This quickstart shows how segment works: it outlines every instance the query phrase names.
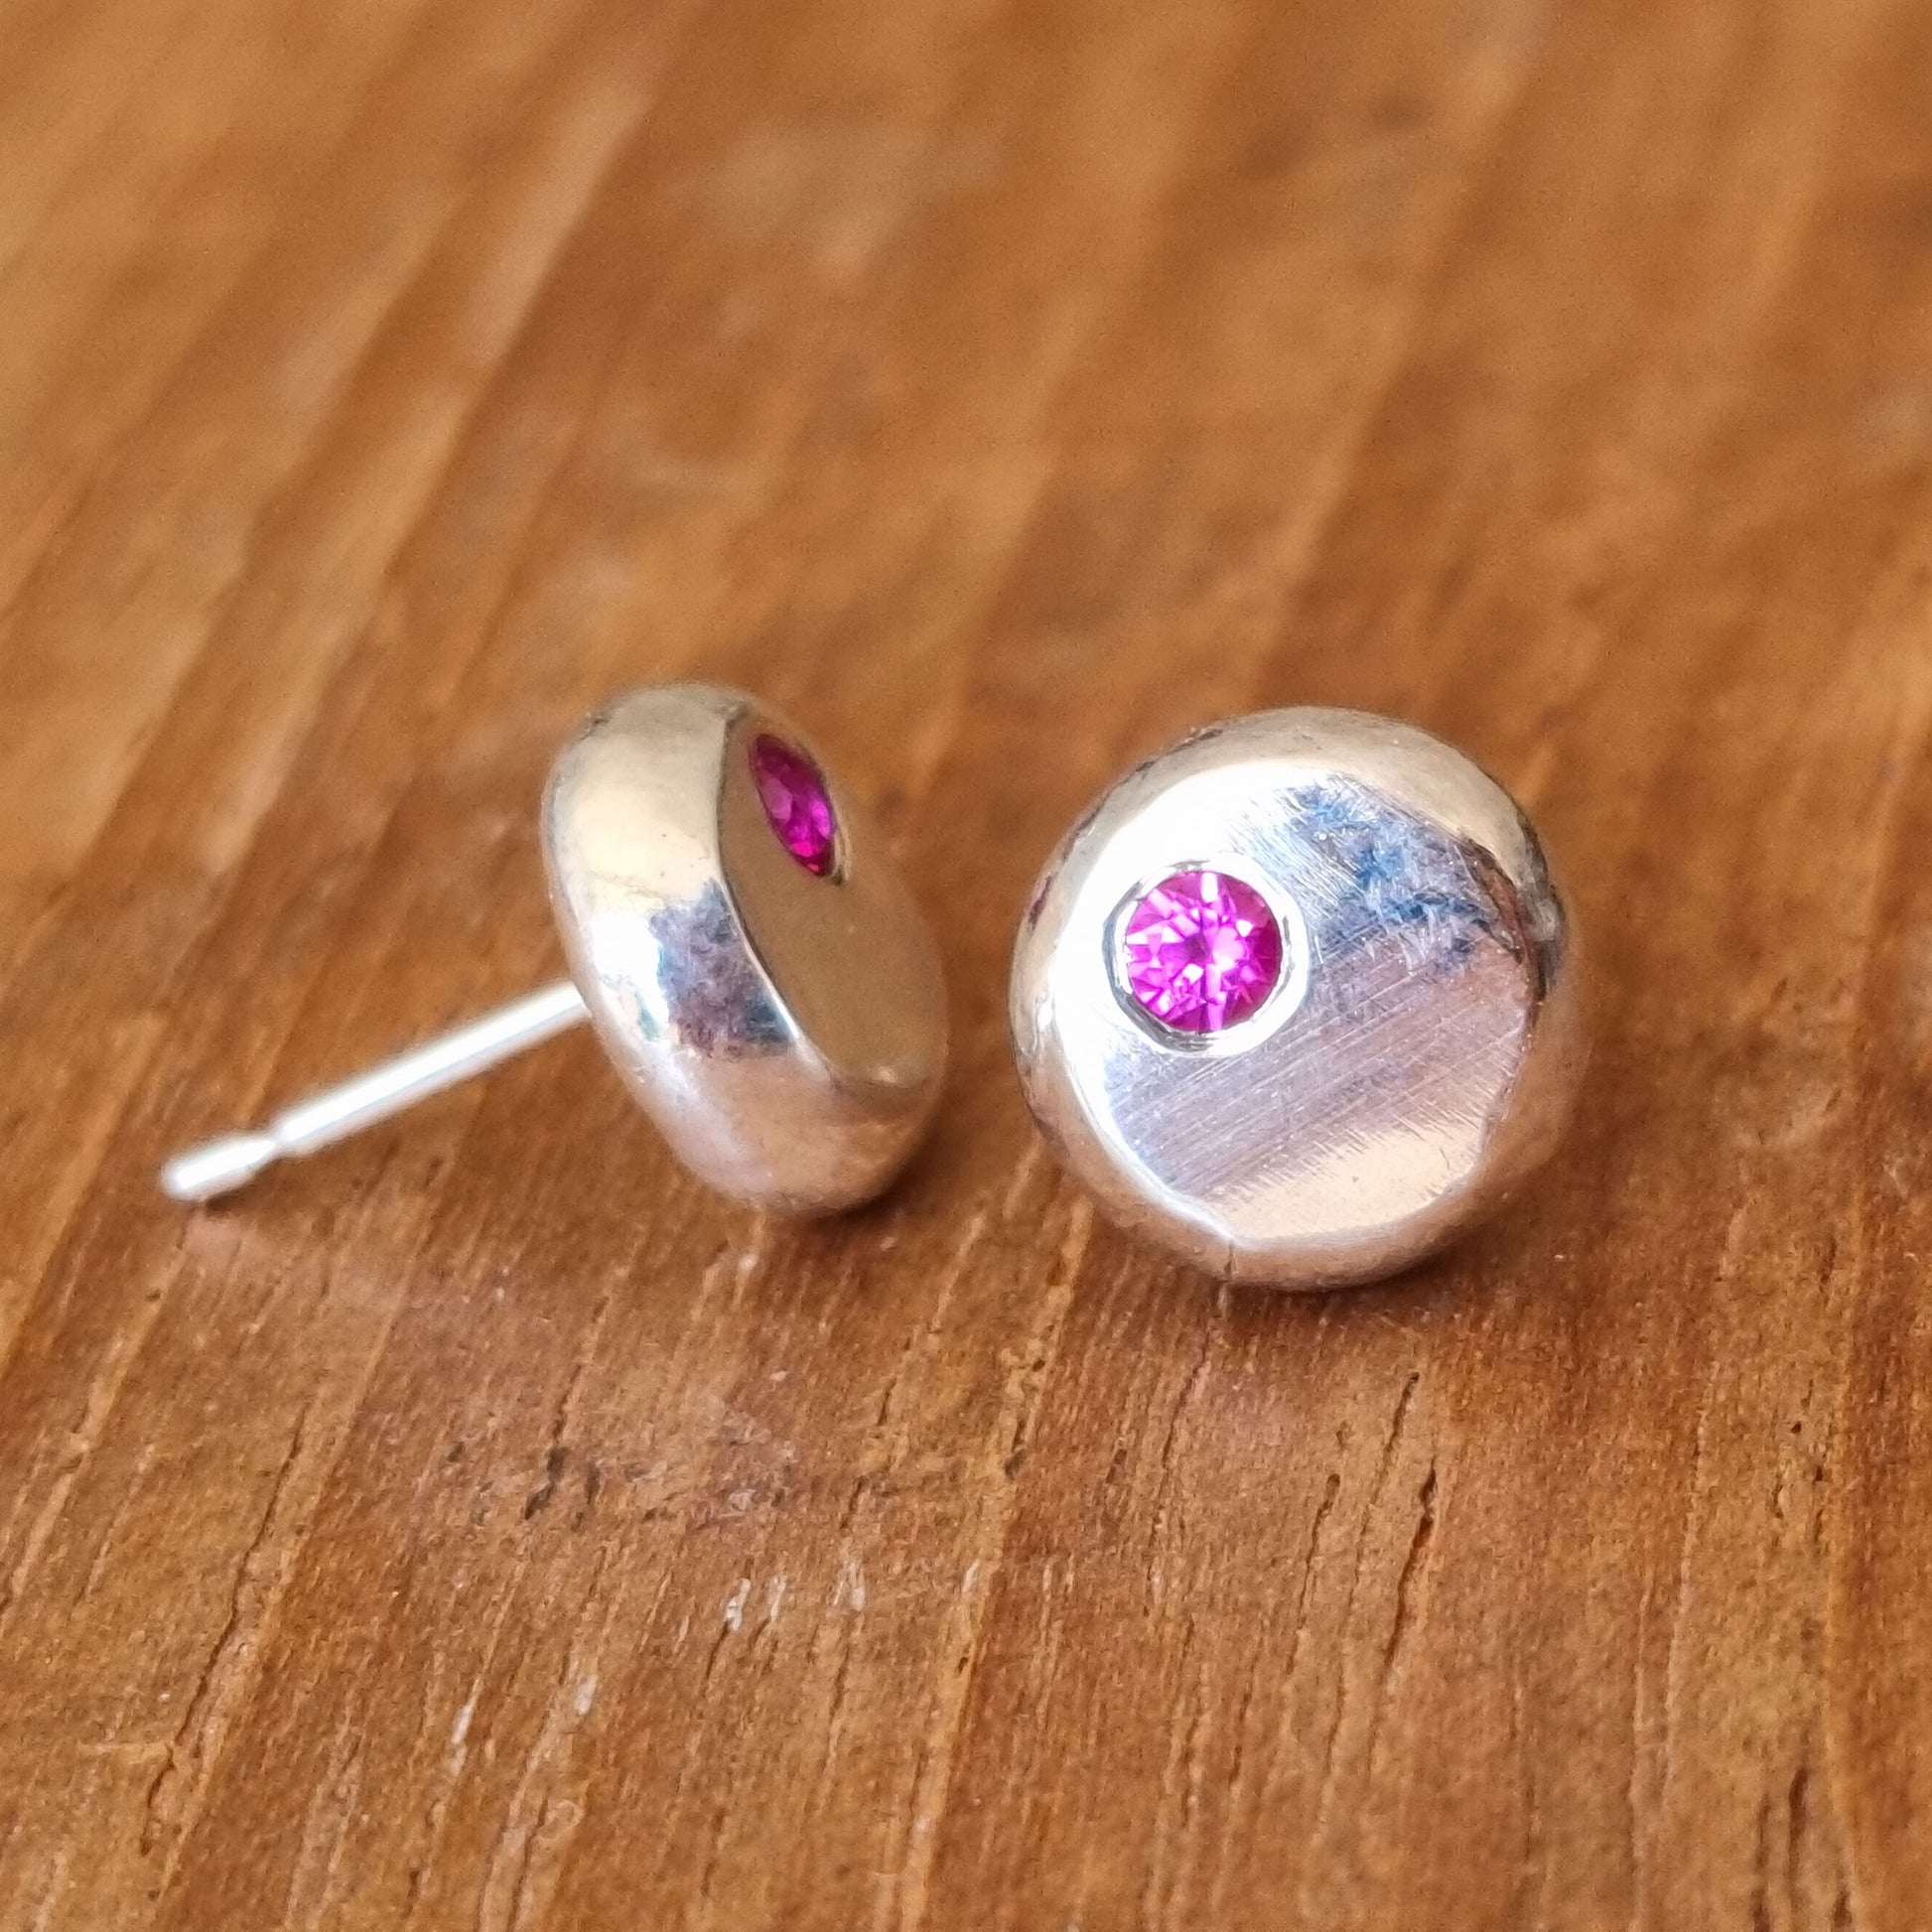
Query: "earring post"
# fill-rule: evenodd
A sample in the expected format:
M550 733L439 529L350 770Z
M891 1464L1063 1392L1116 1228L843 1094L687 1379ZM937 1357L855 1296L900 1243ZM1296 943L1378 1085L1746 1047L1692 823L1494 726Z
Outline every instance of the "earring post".
M576 986L567 979L541 989L401 1053L283 1110L260 1128L223 1135L180 1152L162 1167L159 1177L163 1193L183 1202L205 1201L239 1188L279 1159L311 1155L584 1022L589 1012Z

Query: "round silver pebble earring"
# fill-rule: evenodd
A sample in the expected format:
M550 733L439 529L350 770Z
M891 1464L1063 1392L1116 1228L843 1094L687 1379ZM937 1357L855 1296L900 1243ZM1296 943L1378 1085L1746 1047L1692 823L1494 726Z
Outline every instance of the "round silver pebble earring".
M1536 834L1510 796L1463 755L1419 729L1359 712L1290 708L1206 729L1124 776L1075 826L1045 869L1021 927L1011 976L1010 1015L1022 1085L1045 1136L1116 1220L1220 1277L1304 1290L1380 1280L1433 1253L1498 1205L1554 1149L1572 1105L1585 1057L1575 937Z
M643 689L595 714L556 759L544 797L540 829L551 897L572 977L286 1110L262 1129L223 1137L179 1155L162 1170L162 1187L177 1199L204 1200L241 1185L275 1159L312 1153L588 1018L627 1086L689 1169L720 1191L762 1208L809 1214L855 1206L878 1195L907 1163L931 1117L946 1059L945 998L936 948L882 836L787 719L741 692L691 683Z

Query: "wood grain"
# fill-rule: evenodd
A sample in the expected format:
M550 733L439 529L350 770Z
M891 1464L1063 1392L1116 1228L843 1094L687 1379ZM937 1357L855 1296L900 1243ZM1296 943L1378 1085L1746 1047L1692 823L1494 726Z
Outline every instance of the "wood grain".
M1932 12L1910 0L0 0L0 1926L8 1927L956 1928L1920 1928L1932 1919ZM1031 1134L1002 1034L1006 947L1035 869L1070 818L1125 763L1212 715L1294 700L1393 710L1468 746L1531 803L1570 881L1601 988L1588 1103L1558 1169L1497 1226L1400 1285L1305 1301L1215 1290L1100 1224ZM151 1180L163 1152L555 972L530 823L547 758L582 710L627 684L690 673L755 685L807 720L886 814L943 938L958 1063L934 1146L887 1204L827 1227L753 1220L682 1179L583 1038L562 1043L209 1212L171 1208Z

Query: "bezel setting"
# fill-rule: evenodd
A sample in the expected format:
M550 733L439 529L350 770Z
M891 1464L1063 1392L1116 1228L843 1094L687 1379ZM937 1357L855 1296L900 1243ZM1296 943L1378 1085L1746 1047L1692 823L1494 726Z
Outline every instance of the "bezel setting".
M1263 1042L1289 1019L1306 998L1311 967L1308 924L1297 899L1241 855L1222 854L1208 858L1191 858L1150 869L1116 903L1104 922L1103 943L1111 989L1128 1018L1157 1043L1173 1050L1205 1056L1225 1056L1244 1052ZM1149 1009L1132 986L1127 928L1133 914L1151 894L1174 878L1209 872L1238 882L1258 897L1273 920L1283 953L1272 987L1254 1009L1237 1020L1212 1030L1176 1027Z

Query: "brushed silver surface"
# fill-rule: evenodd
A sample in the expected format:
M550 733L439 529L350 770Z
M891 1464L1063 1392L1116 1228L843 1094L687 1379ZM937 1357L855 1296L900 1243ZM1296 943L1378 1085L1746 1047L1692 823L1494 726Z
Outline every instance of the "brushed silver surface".
M883 1191L913 1153L937 1098L946 1055L945 1000L935 945L880 832L792 722L741 692L686 683L643 689L598 712L558 757L545 793L541 832L554 908L573 975L611 1059L685 1164L719 1190L763 1207L810 1214L856 1205ZM758 799L749 748L767 732L806 752L824 777L840 827L834 875L815 877L780 844Z
M1044 1134L1116 1220L1221 1277L1303 1290L1382 1279L1432 1253L1498 1205L1553 1150L1570 1111L1585 1058L1575 939L1535 832L1506 792L1460 753L1417 728L1356 712L1292 708L1215 725L1125 775L1073 829L1044 871L1018 935L1009 1011L1023 1088ZM1115 945L1122 911L1152 880L1197 865L1239 874L1271 901L1287 942L1282 985L1254 1019L1205 1038L1178 1038L1150 1024L1120 983Z

